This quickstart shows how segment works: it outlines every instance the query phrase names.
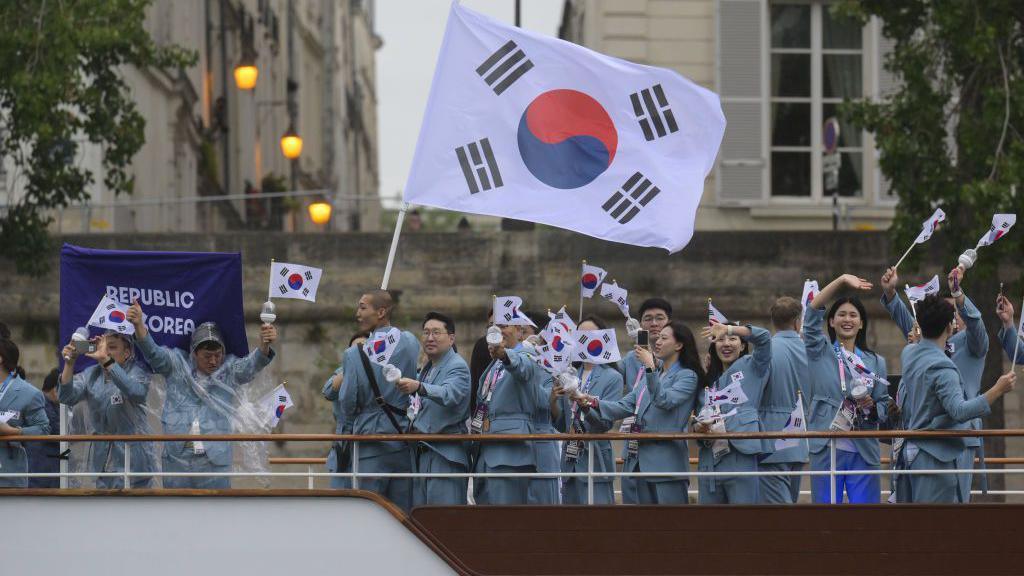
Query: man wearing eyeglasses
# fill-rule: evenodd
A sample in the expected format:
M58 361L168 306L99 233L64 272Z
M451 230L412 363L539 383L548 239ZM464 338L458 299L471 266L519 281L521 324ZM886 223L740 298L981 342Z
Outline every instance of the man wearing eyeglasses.
M672 308L669 302L661 298L649 298L642 303L639 310L641 329L648 331L652 350L659 333L672 320ZM623 359L624 394L628 394L632 388L645 381L645 366L637 359L635 351L631 350ZM627 477L621 477L621 483L622 503L627 504L637 504L638 500L635 478ZM632 421L624 421L620 426L620 431L628 431ZM627 453L625 444L622 451L622 458L626 459Z
M432 434L465 434L469 409L470 373L468 366L455 349L455 326L452 318L437 312L430 312L425 317L422 328L423 348L428 360L416 379L402 378L395 383L399 391L410 396L408 413L413 433ZM413 469L419 473L466 473L468 469L468 458L463 442L417 442L413 450ZM413 485L413 505L458 505L467 503L468 478L416 478Z

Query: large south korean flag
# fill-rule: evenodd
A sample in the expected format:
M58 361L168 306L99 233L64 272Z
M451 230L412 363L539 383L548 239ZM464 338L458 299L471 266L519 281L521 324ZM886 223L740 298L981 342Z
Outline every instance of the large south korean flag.
M635 64L593 52L575 44L508 26L453 2L404 198L411 204L539 222L614 241L678 251L689 242L706 175L711 171L724 133L725 121L717 95L670 70Z

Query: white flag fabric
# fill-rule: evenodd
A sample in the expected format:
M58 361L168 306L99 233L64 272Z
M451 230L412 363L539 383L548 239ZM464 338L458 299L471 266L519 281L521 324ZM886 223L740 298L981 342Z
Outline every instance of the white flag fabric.
M723 324L728 323L728 319L712 304L710 300L708 302L708 316L709 326L713 326L716 324Z
M570 339L565 339L560 345L546 344L538 347L539 357L539 362L544 369L554 374L556 374L566 371L570 366L573 359L573 341Z
M519 325L527 325L536 327L536 324L521 311L522 299L515 296L499 296L494 299L493 312L493 320L495 324L508 326Z
M626 62L565 41L500 23L453 1L404 196L406 202L458 211L538 222L613 241L678 251L690 241L705 179L713 167L726 125L718 95L670 70Z
M628 320L630 317L629 312L628 295L628 291L618 286L617 283L610 284L606 282L601 287L601 296L605 299L616 305Z
M617 343L614 329L604 329L600 330L576 331L574 345L573 360L595 364L605 364L619 361L621 357Z
M1018 333L1019 337L1024 338L1024 313L1022 313L1022 316L1020 322L1018 326Z
M709 397L711 406L718 406L723 410L729 406L737 406L748 401L748 397L743 390L741 379L733 379L731 383L720 390L712 389Z
M564 333L569 334L576 330L577 325L568 313L564 305L557 313L548 312L549 320L548 329L558 326Z
M558 312L553 314L549 312L549 323L540 333L541 337L547 345L551 348L552 352L568 356L572 352L571 348L573 341L573 335L577 327L576 323L570 318L564 307Z
M110 298L109 296L104 295L91 316L88 325L108 330L115 331L122 334L131 335L135 334L135 328L127 319L128 306Z
M316 294L322 274L322 269L301 265L275 261L271 263L269 294L271 298L283 298L300 299L315 302Z
M273 391L261 400L263 411L268 417L271 428L275 427L279 422L285 410L294 405L290 395L283 384L277 386Z
M1016 214L995 214L992 219L990 230L983 235L977 244L976 248L987 246L992 244L1006 234L1015 223L1016 219Z
M387 331L374 333L363 345L363 349L370 361L378 365L383 366L389 364L389 360L400 343L401 339L401 330L395 327L391 327Z
M946 216L944 212L941 208L937 208L931 217L922 223L922 230L915 240L915 243L920 244L925 243L934 233L939 223L946 220Z
M786 433L793 433L806 431L805 415L801 398L797 396L796 405L781 432ZM791 438L793 439L776 439L774 443L775 450L778 451L797 446L806 439Z
M929 295L938 294L940 290L940 283L938 275L935 275L930 281L924 284L913 286L905 285L905 293L908 299L914 302L919 302L923 300Z
M585 298L591 298L598 287L604 280L607 274L604 269L584 263L582 267L580 284L581 296Z
M804 281L801 300L802 307L801 324L807 308L809 307L813 300L820 291L818 281L809 279Z

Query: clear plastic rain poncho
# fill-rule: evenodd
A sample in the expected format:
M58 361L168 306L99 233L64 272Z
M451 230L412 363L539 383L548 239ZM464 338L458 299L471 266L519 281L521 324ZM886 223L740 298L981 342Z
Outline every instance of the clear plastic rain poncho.
M105 371L95 364L76 373L70 385L60 385L60 401L71 409L68 433L97 435L114 434L268 434L275 423L278 399L274 393L277 384L263 368L272 360L256 349L242 359L226 354L221 365L212 374L206 375L197 370L190 354L184 350L160 347L150 340L146 343L135 342L129 360ZM264 442L179 442L131 442L130 466L131 472L235 472L262 473L267 471L267 449ZM70 472L123 472L125 442L85 442L71 444ZM161 480L147 475L132 478L132 488L185 487L228 487L231 481L209 477L165 477ZM69 487L123 488L122 477L85 477L71 477ZM270 486L265 476L234 480L237 486Z

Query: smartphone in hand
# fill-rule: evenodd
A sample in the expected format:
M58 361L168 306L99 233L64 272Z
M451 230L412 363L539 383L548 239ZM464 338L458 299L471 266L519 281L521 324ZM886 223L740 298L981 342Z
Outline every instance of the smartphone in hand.
M650 331L641 329L637 331L637 345L643 347L647 347L650 345L649 332Z

